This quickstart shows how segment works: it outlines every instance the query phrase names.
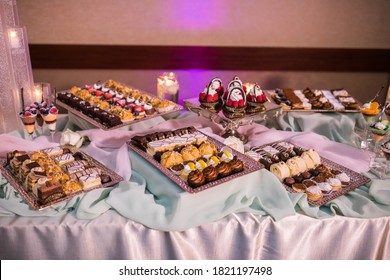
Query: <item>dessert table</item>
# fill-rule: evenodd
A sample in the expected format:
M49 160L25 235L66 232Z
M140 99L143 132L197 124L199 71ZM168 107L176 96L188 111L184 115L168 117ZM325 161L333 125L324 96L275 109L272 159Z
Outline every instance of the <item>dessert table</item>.
M104 189L97 189L41 211L32 211L7 182L2 181L0 187L0 259L7 259L390 259L390 180L380 180L369 172L369 154L350 145L329 140L322 135L311 132L282 131L256 124L240 127L239 131L249 136L248 146L260 145L280 140L286 140L305 148L314 148L323 156L371 178L371 182L356 189L320 207L310 206L304 193L288 193L274 175L264 169L258 171L195 194L186 193L145 160L127 148L126 141L135 135L193 125L204 133L222 141L219 135L222 128L192 113L185 113L168 120L156 118L152 123L144 123L134 130L118 129L113 132L91 128L81 120L68 115L58 120L58 130L71 129L89 138L91 142L80 148L125 178L118 185ZM0 135L0 156L4 156L7 151L18 149L39 149L58 145L62 133L57 131L53 143L46 134L31 141L24 140L22 131ZM345 125L343 122L335 122L335 126Z

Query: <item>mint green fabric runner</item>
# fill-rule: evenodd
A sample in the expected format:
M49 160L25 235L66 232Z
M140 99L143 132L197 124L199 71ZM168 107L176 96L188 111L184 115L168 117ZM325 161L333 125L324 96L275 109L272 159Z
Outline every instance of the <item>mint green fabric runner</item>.
M359 127L363 127L364 119L360 113L329 113L307 112L285 112L278 117L277 118L277 123L280 129L285 131L306 132L313 132L324 136L336 142L354 145L358 142L358 136L353 132L356 125Z
M94 190L44 210L36 211L31 210L9 183L2 179L0 186L0 215L41 216L75 215L78 219L94 219L112 208L123 216L157 230L170 231L184 230L196 226L212 222L232 213L246 212L270 216L276 221L295 214L296 212L318 219L330 218L336 215L363 218L370 218L390 216L390 180L380 180L370 173L364 173L373 179L372 182L328 203L321 207L310 206L307 202L305 194L291 194L286 192L282 184L267 170L258 171L196 194L186 193L156 168L152 166L136 153L127 150L126 141L135 133L131 131L104 131L96 129L81 131L92 140L91 144L82 148L85 152L95 155L101 162L124 177L124 181L110 188ZM334 157L332 159L342 163L346 155L355 155L347 158L349 167L365 161L365 153L350 146L326 140L323 136L309 132L301 133L273 130L260 125L253 125L240 128L256 138L251 138L252 144L268 143L271 139L276 140L284 139L299 143L315 143L319 153ZM155 130L186 126L195 124L206 133L218 138L218 127L193 114L184 114L176 119L167 121L154 127ZM33 149L57 144L51 142L48 137L40 137L33 142L23 140L19 131L0 136L1 143L7 143L9 148L21 147L31 144ZM58 123L60 128L75 127L65 118ZM56 132L56 140L60 137L62 133ZM150 128L138 133L151 132ZM363 164L358 165L363 171Z

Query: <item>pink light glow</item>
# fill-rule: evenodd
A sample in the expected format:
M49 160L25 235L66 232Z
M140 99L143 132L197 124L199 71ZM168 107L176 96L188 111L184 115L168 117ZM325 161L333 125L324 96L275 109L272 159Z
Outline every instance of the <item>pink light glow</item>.
M194 31L207 30L207 29L223 27L224 19L226 18L224 15L224 5L227 5L221 0L213 0L209 1L177 1L174 6L172 14L174 15L172 19L172 23L176 28L181 29L188 31Z

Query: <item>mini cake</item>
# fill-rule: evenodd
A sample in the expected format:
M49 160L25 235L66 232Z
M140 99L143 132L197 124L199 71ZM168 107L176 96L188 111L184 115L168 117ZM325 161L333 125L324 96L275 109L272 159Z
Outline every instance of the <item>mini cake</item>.
M204 91L199 94L199 97L200 107L204 108L216 113L220 111L222 107L222 94L224 90L221 79L217 78L215 78L205 87Z
M68 153L69 154L63 154L56 156L52 157L55 162L60 166L64 165L71 162L75 160L72 154Z
M336 178L328 178L326 182L329 183L334 190L339 190L341 189L341 185L342 185L340 180Z
M223 107L223 112L226 117L230 119L234 119L241 118L245 116L246 102L246 95L243 88L241 87L234 87L230 89L229 90L229 91L226 102Z
M335 178L340 180L341 184L344 186L346 186L350 184L350 178L346 173L342 172L343 173L340 173L336 175L335 174Z
M91 173L93 174L88 174L80 177L79 180L83 188L83 190L87 190L91 188L95 187L101 184L101 179L99 175L100 174Z
M49 156L54 156L63 154L63 149L61 147L57 146L57 147L48 148L41 151L47 154Z
M307 188L306 189L306 193L308 197L308 199L315 201L321 199L323 195L322 191L321 190L318 186L311 186Z
M38 201L42 204L46 204L50 202L54 201L65 196L65 194L62 187L60 183L54 183L50 181L47 181L43 184L39 186L41 187L37 188L37 193Z
M293 177L294 176L300 173L300 170L298 164L296 160L296 158L292 158L286 161L287 168L288 167L290 171L290 173Z
M283 162L278 162L280 163L275 163L270 166L270 170L273 174L279 178L279 180L283 181L284 178L290 177L290 170L287 165L287 164Z
M232 151L229 147L225 146L226 147L222 147L219 156L220 157L222 161L227 162L231 161L232 160L234 156L233 157Z
M197 170L196 167L196 165L192 162L188 162L188 163L183 166L185 167L181 170L180 177L185 181L187 181L188 176L191 171Z
M221 161L220 160L217 156L211 156L208 162L208 165L214 166L214 167L218 165Z
M294 183L296 183L294 178L290 177L285 178L283 181L285 185L286 183L286 185L291 187Z
M317 185L320 189L323 194L326 195L331 193L333 189L331 185L329 183L325 182L320 182L322 183L317 183Z
M305 180L302 182L307 188L312 186L316 186L317 184L315 181L311 180Z
M247 103L246 112L250 114L255 113L262 112L266 110L264 103L268 100L266 95L262 90L259 84L255 83L252 87L247 86L246 99Z
M175 164L177 165L173 165L170 169L175 175L180 175L183 169L184 169L184 165L182 164Z

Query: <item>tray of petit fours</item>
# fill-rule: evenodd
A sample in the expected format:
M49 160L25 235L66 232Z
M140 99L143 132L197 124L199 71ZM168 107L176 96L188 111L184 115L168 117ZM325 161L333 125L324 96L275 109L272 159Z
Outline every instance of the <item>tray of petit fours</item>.
M41 210L61 202L68 200L77 195L99 188L103 188L111 186L122 181L122 177L106 167L94 158L72 146L64 145L31 152L21 151L13 151L8 153L6 159L0 159L0 168L3 175L33 210Z
M283 110L287 111L324 112L322 113L336 112L353 113L360 112L360 104L355 98L350 95L348 91L344 89L322 90L315 90L308 88L301 90L295 90L291 88L285 88L281 89L279 88L273 91L268 91L275 103L281 106Z
M292 193L306 193L309 204L316 206L321 206L336 198L345 194L364 184L370 182L370 179L354 171L321 156L313 149L304 149L288 142L282 141L251 148L245 154L260 162L273 174L282 182L286 190Z
M171 101L158 98L146 92L112 80L108 80L103 83L98 82L92 85L86 85L82 87L73 86L70 90L58 92L56 95L56 104L94 125L95 126L104 130L111 130L147 120L160 116L162 116L183 110L183 107Z
M193 127L187 127L174 130L135 136L127 143L130 148L159 170L174 182L181 188L190 193L196 193L259 170L263 168L262 164L227 146L217 140L206 135Z

